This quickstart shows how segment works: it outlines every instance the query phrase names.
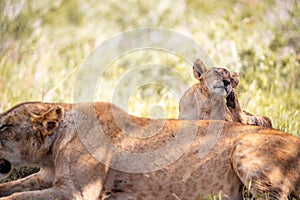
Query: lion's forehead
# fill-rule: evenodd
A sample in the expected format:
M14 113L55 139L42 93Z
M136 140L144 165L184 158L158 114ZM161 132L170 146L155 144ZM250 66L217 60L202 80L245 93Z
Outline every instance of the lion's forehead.
M215 79L228 79L228 81L231 77L230 73L227 69L223 68L213 68L209 70L204 74L203 73L203 78L206 79L210 79L208 78Z
M0 114L0 124L10 124L21 123L24 121L25 121L30 118L30 113L36 113L38 114L44 111L46 111L44 106L48 104L36 103L21 103L6 111L4 113Z
M12 111L5 114L6 115L1 115L0 120L0 125L10 124L14 124L20 120L20 116L16 111Z
M226 69L224 68L215 68L216 71L220 73L223 77L224 78L229 79L231 76L230 72Z
M11 109L0 115L0 122L4 122L8 123L9 122L13 122L19 120L24 117L28 115L26 108L23 105L22 107L18 107L14 109Z

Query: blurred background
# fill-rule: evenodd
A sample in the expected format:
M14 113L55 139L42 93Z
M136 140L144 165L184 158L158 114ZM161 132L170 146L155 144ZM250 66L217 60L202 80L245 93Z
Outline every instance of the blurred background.
M240 79L238 90L240 102L244 109L254 114L265 115L270 117L275 128L294 134L299 133L300 123L300 18L300 2L296 0L229 0L225 1L179 0L147 1L131 0L123 1L113 0L105 1L93 0L89 1L81 0L38 0L34 1L18 0L0 1L0 97L1 112L20 102L29 101L72 102L75 83L81 66L94 49L115 35L121 32L143 27L161 27L175 31L195 41L206 53L216 66L225 68L239 73ZM191 85L197 82L192 76L192 65L179 56L150 50L133 52L119 59L111 64L101 78L99 91L95 91L95 100L112 101L112 91L118 85L118 90L126 89L126 84L118 84L121 77L136 66L142 66L151 64L168 66L183 77L184 83ZM178 112L179 97L174 94L170 88L157 84L150 84L138 87L130 94L130 98L126 100L128 104L128 112L140 116L177 118ZM163 70L155 70L145 71L141 70L132 77L133 81L141 77L152 76L164 77L169 74ZM175 80L173 85L183 90L188 88ZM113 93L115 99L119 93Z

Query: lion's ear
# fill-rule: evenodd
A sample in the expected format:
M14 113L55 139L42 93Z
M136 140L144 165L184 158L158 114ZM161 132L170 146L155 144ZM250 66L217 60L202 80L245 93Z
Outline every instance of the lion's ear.
M52 134L57 127L58 127L60 122L64 115L64 108L61 106L57 105L52 107L51 107L45 112L37 115L32 113L31 116L31 121L33 122L35 131L36 130L39 130L42 134L43 136L47 136Z
M202 74L206 72L207 70L207 68L203 61L199 60L201 59L197 59L194 61L193 68L193 73L195 78L199 80Z
M240 80L239 79L238 73L237 72L233 72L231 75L231 83L233 88L236 88L238 85Z

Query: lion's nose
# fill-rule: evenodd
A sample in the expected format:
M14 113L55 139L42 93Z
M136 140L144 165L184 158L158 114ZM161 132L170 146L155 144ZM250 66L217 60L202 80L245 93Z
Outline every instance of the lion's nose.
M224 85L225 87L229 85L230 83L231 82L227 80L223 80Z

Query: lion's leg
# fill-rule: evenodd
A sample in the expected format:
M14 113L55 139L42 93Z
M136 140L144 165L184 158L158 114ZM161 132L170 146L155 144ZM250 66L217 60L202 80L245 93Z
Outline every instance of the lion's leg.
M42 189L50 187L52 183L52 180L50 175L51 173L42 169L41 168L39 172L26 177L21 179L1 184L0 185L0 197L7 196L12 194L16 192L27 191Z
M297 169L297 164L294 163L299 159L293 156L297 154L297 144L292 142L294 140L287 140L281 135L270 135L258 133L256 134L252 134L246 135L239 139L234 143L231 155L231 160L233 168L243 183L257 199L269 199L286 200L288 196L293 190L295 182L299 176ZM288 154L287 151L291 151Z
M231 166L229 166L229 167L227 170L226 175L225 173L227 183L232 183L230 184L224 184L223 192L223 196L222 199L225 200L242 200L242 187L243 185L239 178Z
M136 200L137 198L125 192L119 192L115 193L113 192L103 191L101 195L100 200Z
M268 117L264 116L247 116L248 118L248 124L260 126L271 128L272 128L272 124L270 119Z
M31 200L29 199L38 200L56 200L65 199L63 200L72 199L82 199L82 197L79 192L73 191L69 188L68 189L61 187L54 187L52 188L47 188L49 189L31 191L19 192L12 194L12 195L0 198L0 200L24 200L26 199Z

